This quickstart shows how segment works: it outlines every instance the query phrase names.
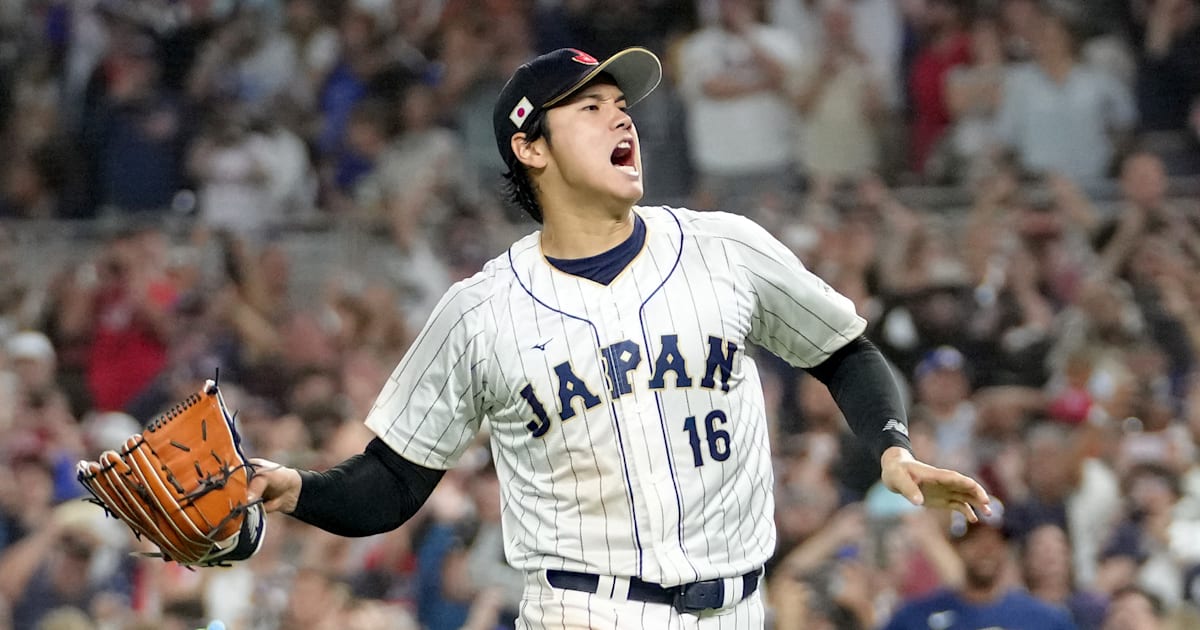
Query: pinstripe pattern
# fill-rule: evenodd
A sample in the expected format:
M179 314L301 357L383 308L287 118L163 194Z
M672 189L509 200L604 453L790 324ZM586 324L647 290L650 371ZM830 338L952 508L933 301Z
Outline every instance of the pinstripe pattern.
M755 224L736 215L665 208L637 208L647 227L645 249L607 286L557 271L542 258L537 234L530 235L449 291L380 395L366 423L402 456L429 467L451 468L487 417L501 485L507 560L529 573L549 568L640 578L666 585L740 575L762 565L774 549L772 475L764 400L757 368L744 349L754 342L797 366L812 366L861 333L866 323L854 313L852 304L806 270L790 251ZM539 592L539 601L523 605L522 616L529 627L597 626L670 627L754 627L761 624L761 604L741 604L701 626L653 606L623 603ZM729 433L723 444L714 444L709 428Z

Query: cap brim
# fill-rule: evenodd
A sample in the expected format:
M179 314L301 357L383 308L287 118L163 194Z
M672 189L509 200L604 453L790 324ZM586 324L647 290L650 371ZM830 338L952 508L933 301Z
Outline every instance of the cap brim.
M631 107L653 91L662 79L662 66L657 56L647 49L640 47L631 47L616 53L594 68L563 93L544 104L542 108L550 108L571 96L601 73L605 72L612 76L624 95L627 107Z

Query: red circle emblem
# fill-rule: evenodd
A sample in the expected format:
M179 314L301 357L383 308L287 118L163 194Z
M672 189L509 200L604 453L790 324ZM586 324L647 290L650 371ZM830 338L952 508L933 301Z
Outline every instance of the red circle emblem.
M572 59L579 63L587 65L598 65L599 61L594 57L582 51L572 48L571 50L577 53Z

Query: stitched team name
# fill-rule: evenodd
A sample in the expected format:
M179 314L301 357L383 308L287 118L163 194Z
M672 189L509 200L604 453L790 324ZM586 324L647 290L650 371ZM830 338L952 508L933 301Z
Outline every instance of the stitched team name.
M630 373L638 368L643 359L641 346L632 340L623 340L601 349L601 353L608 392L613 400L634 391ZM553 367L557 384L557 413L562 422L569 420L580 411L594 407L602 402L595 389L576 373L569 362L563 362ZM653 390L663 389L670 383L676 388L690 388L694 382L685 357L679 349L677 334L660 336L659 350L647 387ZM699 380L699 388L729 390L729 380L733 370L733 359L739 347L736 343L709 335L703 376ZM540 438L548 432L551 422L546 406L534 391L532 384L526 384L519 394L529 405L534 417L526 426L533 436ZM582 409L576 410L576 404L581 405Z

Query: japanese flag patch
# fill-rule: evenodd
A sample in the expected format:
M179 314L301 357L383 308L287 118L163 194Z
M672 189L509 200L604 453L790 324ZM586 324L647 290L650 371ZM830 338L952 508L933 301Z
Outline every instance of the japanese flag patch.
M525 121L532 112L533 108L530 102L526 97L522 97L510 113L509 118L518 129L522 128Z

